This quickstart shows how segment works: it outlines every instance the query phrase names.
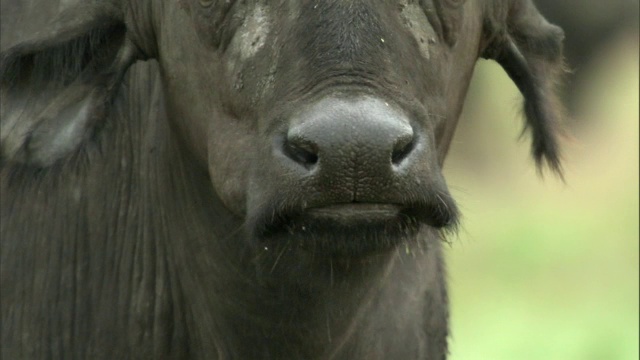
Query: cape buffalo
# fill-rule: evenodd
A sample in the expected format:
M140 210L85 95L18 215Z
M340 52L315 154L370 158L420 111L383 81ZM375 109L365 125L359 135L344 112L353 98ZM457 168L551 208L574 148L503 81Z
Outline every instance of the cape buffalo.
M100 0L88 1L2 0L4 42L0 59L1 101L1 354L3 359L444 359L447 353L448 315L442 244L445 234L456 227L458 214L441 172L476 60L486 58L499 62L523 93L525 121L532 137L532 152L536 162L560 173L556 125L559 119L553 88L562 67L562 31L544 20L530 0Z

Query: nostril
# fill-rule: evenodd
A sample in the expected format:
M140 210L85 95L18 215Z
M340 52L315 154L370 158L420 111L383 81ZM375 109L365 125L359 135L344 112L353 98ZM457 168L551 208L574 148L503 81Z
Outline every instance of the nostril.
M413 135L409 136L400 137L394 146L391 157L391 160L394 165L400 165L405 158L412 152L415 147L415 139Z
M317 148L314 144L304 140L305 139L285 139L283 146L283 151L286 156L298 163L308 168L313 167L318 161Z

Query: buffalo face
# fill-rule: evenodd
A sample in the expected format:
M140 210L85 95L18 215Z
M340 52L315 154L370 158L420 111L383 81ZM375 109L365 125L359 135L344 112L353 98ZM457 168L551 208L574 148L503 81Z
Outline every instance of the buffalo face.
M191 38L197 38L202 47L197 51L172 51L180 65L165 67L170 79L185 83L171 100L171 108L207 128L207 159L214 186L228 207L246 219L246 226L253 240L268 247L283 242L330 255L355 256L387 250L400 242L415 239L420 227L448 228L456 224L457 212L440 171L449 139L448 134L455 123L477 53L482 25L479 17L470 17L466 24L459 21L465 11L475 12L473 3L466 10L462 3L425 4L381 1L279 2L239 1L224 9L222 3L203 6L197 2L188 3L187 10L193 25ZM207 110L195 109L185 97L206 97ZM216 5L226 13L221 21L210 18ZM475 35L457 41L459 31ZM188 74L194 69L208 69L195 77ZM221 30L211 29L216 20ZM188 87L191 80L199 86ZM451 26L445 33L444 22ZM212 74L211 78L203 77L202 73Z
M104 2L76 6L59 17L50 31L2 52L2 82L8 103L19 104L33 81L56 84L41 95L45 106L26 115L22 108L3 110L3 120L12 141L2 141L3 158L48 166L79 146L104 118L126 72L136 60L158 60L167 115L180 142L196 162L208 169L214 190L228 210L244 220L251 243L265 249L285 244L308 252L348 257L387 251L401 243L418 244L419 232L451 228L457 223L457 212L442 175L442 167L475 63L481 56L499 61L525 95L525 114L533 139L533 155L539 163L546 160L553 169L559 170L554 125L556 121L552 81L561 61L561 30L545 22L529 0L492 1L416 0L381 1L205 0L166 1ZM74 52L79 56L64 59L61 79L43 72L34 80L31 69L48 58Z
M207 128L208 164L215 188L228 207L245 218L251 238L266 247L282 242L327 254L357 256L390 249L402 241L414 240L421 226L448 229L456 225L457 212L442 175L442 166L475 63L482 52L504 45L489 37L502 30L491 26L491 17L508 16L506 6L473 1L298 1L190 2L186 7L193 25L178 42L187 43L189 38L198 38L201 46L197 51L182 49L173 66L166 67L169 78L184 83L172 98L173 108ZM529 4L512 4L532 22L537 19ZM207 109L196 108L184 96L199 100Z

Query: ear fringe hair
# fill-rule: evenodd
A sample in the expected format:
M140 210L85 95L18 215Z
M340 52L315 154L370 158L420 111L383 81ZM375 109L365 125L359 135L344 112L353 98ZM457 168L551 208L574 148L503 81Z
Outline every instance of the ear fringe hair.
M531 134L531 153L541 176L545 167L551 171L564 181L559 140L565 133L560 126L566 115L564 108L558 99L557 90L567 71L563 59L563 44L564 34L561 28L548 23L540 14L531 0L486 1L484 28L487 47L483 50L482 57L495 60L500 64L519 89L524 98L522 112L525 122L522 135Z
M561 59L561 50L548 52L543 50L542 54L548 54L543 58L535 55L525 58L513 40L503 42L504 48L495 56L495 60L499 62L524 96L524 102L522 112L525 118L525 124L523 134L528 130L532 137L531 152L541 175L545 166L564 181L559 142L559 138L563 132L560 126L565 112L557 97L557 87L564 69ZM537 49L539 44L529 42L526 48L531 49Z
M522 133L523 136L528 131L531 135L531 154L535 161L539 174L542 175L545 167L549 169L564 182L564 171L562 165L562 155L560 149L559 140L565 136L565 132L561 125L562 121L567 117L566 112L556 95L557 83L552 83L543 85L547 89L538 89L536 96L524 100L522 111L525 121ZM558 76L553 76L553 78L558 78Z

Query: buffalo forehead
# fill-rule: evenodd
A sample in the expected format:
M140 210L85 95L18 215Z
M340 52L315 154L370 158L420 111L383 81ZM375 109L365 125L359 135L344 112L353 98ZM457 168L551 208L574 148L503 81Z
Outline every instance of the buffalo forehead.
M287 6L281 6L278 1L270 2L257 1L252 3L242 24L233 37L228 49L227 66L228 70L233 73L237 70L238 64L243 63L257 55L267 42L268 37L273 34L273 27L289 22L301 21L305 23L313 19L300 19L303 13L299 7L303 6L297 1L287 2ZM401 19L401 23L414 38L422 56L427 60L430 56L430 48L439 38L420 5L406 0L398 1L399 15ZM352 2L358 6L376 6L373 4ZM314 9L321 11L321 7L313 5ZM322 18L322 12L313 15ZM379 40L384 42L384 38ZM320 36L324 34L316 34Z

